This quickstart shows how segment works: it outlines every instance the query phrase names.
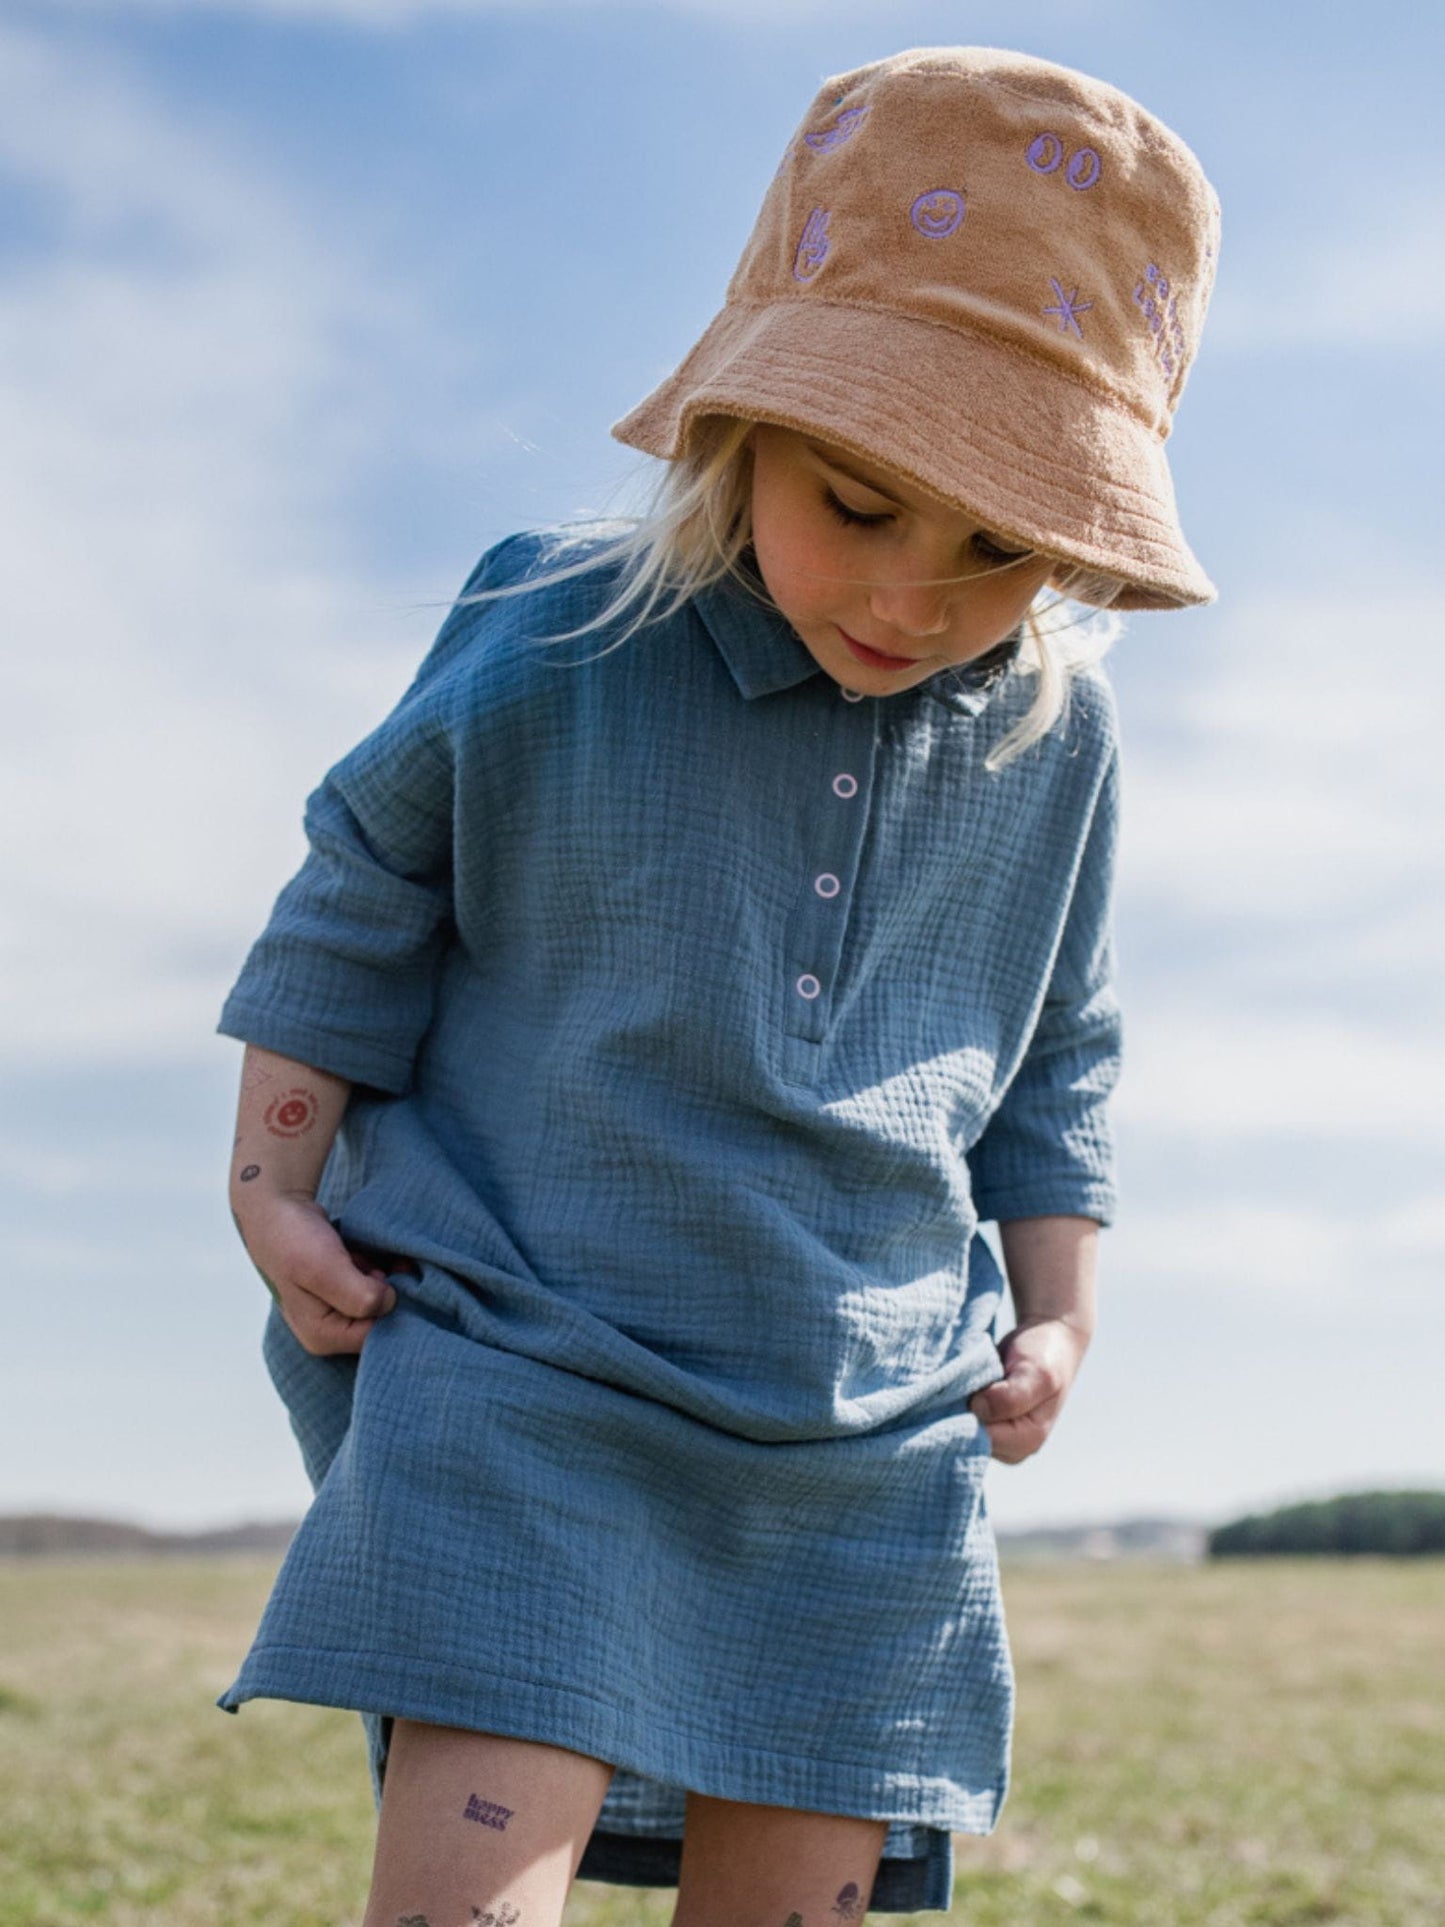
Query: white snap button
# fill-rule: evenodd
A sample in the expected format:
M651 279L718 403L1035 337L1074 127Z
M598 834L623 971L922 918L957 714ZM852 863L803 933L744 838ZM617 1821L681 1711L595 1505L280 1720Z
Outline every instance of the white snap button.
M800 996L809 1001L816 999L821 994L821 984L817 977L809 973L805 973L796 980L796 990Z
M814 889L821 898L830 899L837 896L841 887L840 881L837 876L830 873L822 873L815 880Z
M855 703L863 701L863 692L858 691L847 688L841 688L840 693L844 701Z
M856 778L848 773L840 773L833 778L832 789L837 796L844 799L850 799L857 795L859 785Z

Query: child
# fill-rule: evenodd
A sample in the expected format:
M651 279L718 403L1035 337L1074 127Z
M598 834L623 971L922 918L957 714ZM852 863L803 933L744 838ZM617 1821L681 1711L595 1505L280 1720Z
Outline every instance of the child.
M1189 150L1115 89L1039 60L987 49L904 52L828 83L787 152L722 311L684 362L615 432L668 463L656 511L639 525L514 536L485 555L402 702L310 798L310 854L245 966L220 1027L248 1043L231 1192L240 1234L275 1295L266 1354L319 1492L282 1569L255 1644L223 1707L264 1695L355 1708L367 1716L381 1815L368 1927L485 1922L557 1927L573 1875L678 1888L683 1927L798 1927L950 1904L950 1831L989 1831L1005 1791L1013 1691L983 1477L1042 1445L1090 1341L1095 1235L1114 1208L1106 1106L1119 1054L1108 935L1117 751L1108 685L1042 611L1061 602L1180 607L1213 595L1178 526L1163 445L1202 323L1217 244L1217 203ZM997 1220L1019 1322L995 1348L1002 1279L977 1225Z

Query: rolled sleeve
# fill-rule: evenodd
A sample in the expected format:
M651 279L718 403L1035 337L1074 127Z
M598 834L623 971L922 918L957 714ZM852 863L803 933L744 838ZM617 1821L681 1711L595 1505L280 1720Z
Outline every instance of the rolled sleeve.
M1118 820L1118 763L1113 755L1101 781L1051 976L1028 1046L1006 1093L968 1157L975 1202L980 1219L1001 1221L1054 1214L1088 1216L1104 1224L1112 1223L1117 1203L1114 1144L1107 1104L1121 1067L1121 1018L1113 981L1112 895Z
M455 818L455 729L466 684L467 647L487 605L462 605L458 600L406 694L389 717L330 772L307 801L305 823L311 853L283 890L221 1013L219 1032L267 1048L350 1080L396 1094L408 1088L419 1043L432 1019L440 962L454 929L452 864ZM504 574L515 537L484 556L464 585L463 597Z
M434 744L419 736L412 717L398 714L332 771L307 802L306 825L311 854L283 891L221 1014L220 1031L358 1082L396 1093L407 1088L417 1044L431 1020L437 964L451 926L450 863L450 780ZM394 773L405 764L412 793L403 808Z

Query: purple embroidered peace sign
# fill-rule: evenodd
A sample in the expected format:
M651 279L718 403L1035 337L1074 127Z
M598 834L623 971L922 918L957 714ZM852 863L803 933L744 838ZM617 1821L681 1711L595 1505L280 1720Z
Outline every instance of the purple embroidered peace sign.
M793 272L796 279L803 282L810 282L817 276L829 255L831 243L827 232L832 212L816 207L811 213L805 226L797 248Z
M830 127L806 134L804 138L805 144L817 151L831 151L844 144L855 134L870 111L870 106L865 104L845 110Z
M912 223L919 232L929 238L945 238L954 233L963 222L965 211L964 196L950 189L940 188L923 193L914 201L911 211Z

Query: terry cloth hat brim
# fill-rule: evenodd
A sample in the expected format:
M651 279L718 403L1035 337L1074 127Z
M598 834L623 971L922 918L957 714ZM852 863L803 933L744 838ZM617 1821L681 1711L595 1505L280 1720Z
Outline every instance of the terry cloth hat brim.
M1125 584L1110 603L1120 609L1160 609L1202 605L1217 593L1182 535L1163 439L1125 398L1005 339L894 314L884 327L870 310L813 297L754 306L732 303L720 312L676 371L611 429L621 442L667 460L685 453L697 422L711 414L760 420L814 434L893 470L975 518L992 533ZM1085 586L1069 591L1085 601L1102 599Z

